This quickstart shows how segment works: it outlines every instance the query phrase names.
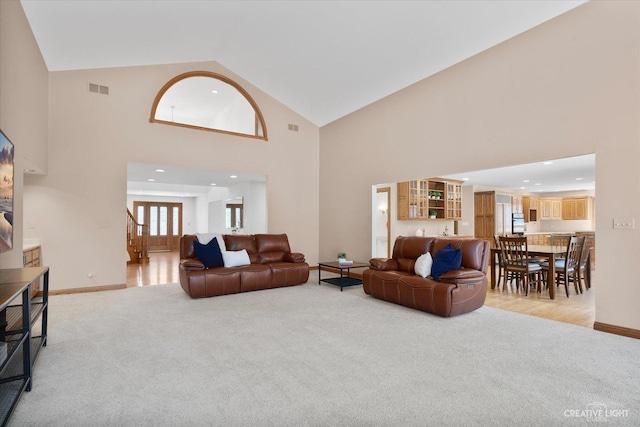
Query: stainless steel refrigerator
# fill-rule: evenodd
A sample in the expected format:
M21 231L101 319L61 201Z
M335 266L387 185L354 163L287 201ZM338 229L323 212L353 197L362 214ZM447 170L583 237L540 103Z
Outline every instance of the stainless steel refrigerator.
M525 231L525 223L524 214L522 213L513 213L512 216L512 222L511 233L515 235L523 235Z

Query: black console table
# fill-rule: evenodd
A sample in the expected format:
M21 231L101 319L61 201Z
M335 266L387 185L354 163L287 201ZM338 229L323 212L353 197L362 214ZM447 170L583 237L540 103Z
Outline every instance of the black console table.
M30 391L32 386L32 371L35 360L42 346L46 346L47 330L49 267L27 267L29 268L0 269L0 346L4 347L0 353L0 425L5 426L14 410L24 390ZM42 281L41 291L32 296L31 287L38 285ZM6 348L6 357L3 356Z
M345 287L363 284L362 283L362 279L350 276L350 270L356 268L368 268L370 264L361 262L354 262L348 265L342 264L336 261L329 262L322 262L318 263L318 273L319 285L323 282L329 283L340 287L341 291ZM321 272L323 267L339 270L340 272L340 277L321 279ZM347 272L346 276L342 273L345 269Z

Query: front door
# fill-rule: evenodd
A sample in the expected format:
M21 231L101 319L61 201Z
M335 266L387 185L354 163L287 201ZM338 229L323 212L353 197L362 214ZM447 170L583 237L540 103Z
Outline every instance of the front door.
M134 201L134 210L137 222L141 224L149 225L149 243L148 247L150 251L172 250L178 250L179 246L179 240L182 233L182 203L148 202L142 202Z

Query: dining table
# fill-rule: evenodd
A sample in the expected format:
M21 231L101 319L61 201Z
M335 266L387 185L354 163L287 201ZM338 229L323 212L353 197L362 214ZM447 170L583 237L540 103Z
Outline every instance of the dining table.
M528 245L527 248L529 257L534 257L543 258L547 260L549 264L548 271L548 277L550 282L549 289L549 295L550 299L555 299L555 261L565 255L568 247L560 245ZM491 261L492 265L491 272L491 289L494 289L496 285L497 255L501 250L498 248L491 248Z

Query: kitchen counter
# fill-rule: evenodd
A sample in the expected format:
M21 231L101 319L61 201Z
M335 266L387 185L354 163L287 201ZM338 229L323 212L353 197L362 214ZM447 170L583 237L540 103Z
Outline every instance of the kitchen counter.
M595 234L595 231L549 231L547 232L525 232L524 234L525 236L546 235L567 235L588 234Z

